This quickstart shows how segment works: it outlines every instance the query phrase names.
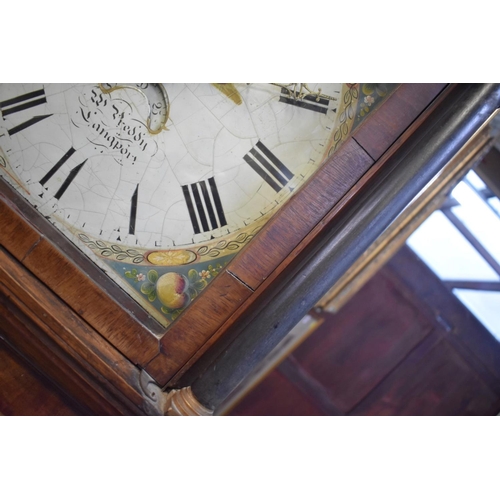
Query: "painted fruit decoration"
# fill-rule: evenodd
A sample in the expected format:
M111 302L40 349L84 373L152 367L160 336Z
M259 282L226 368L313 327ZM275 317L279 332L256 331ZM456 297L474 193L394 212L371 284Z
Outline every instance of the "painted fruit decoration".
M160 276L156 283L156 289L157 297L163 305L170 309L182 309L186 307L190 301L190 297L188 293L189 286L190 284L188 279L182 275L174 272L170 272Z
M124 268L124 273L131 283L150 303L154 303L157 308L166 316L169 322L174 321L197 296L201 291L205 289L211 280L216 277L227 263L227 257L223 257L205 267L204 263L196 264L186 272L176 272L172 271L161 274L162 268L148 270L146 266L137 265L128 269Z

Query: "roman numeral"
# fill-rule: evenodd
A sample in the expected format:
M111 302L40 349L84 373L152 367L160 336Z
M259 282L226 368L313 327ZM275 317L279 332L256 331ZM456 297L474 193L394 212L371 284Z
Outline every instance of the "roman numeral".
M139 185L138 183L135 191L131 199L130 221L129 224L129 234L135 234L135 229L137 213L138 193L138 189Z
M213 177L206 181L202 181L188 185L182 186L183 192L190 217L195 234L215 229L227 225L227 223L217 187Z
M75 152L75 148L71 147L62 157L45 175L39 182L43 186L53 177L66 162ZM69 186L86 162L88 160L84 160L84 161L72 169L71 169L69 174L57 192L54 197L59 200L65 192Z
M277 192L284 188L287 183L293 178L292 172L263 144L259 141L243 159L251 166L254 171L258 174Z
M44 89L34 91L24 94L17 97L5 100L0 102L0 110L4 119L8 115L28 109L37 106L47 103ZM10 136L14 135L39 122L53 115L51 114L47 115L38 115L8 130Z
M84 164L85 164L87 160L84 160L81 164L73 168L70 172L68 176L61 186L57 192L54 197L58 200L60 199L76 176L82 168Z
M9 135L11 136L37 123L53 115L50 115L52 114L48 115L44 115L36 116L29 120L8 130Z
M40 181L40 183L43 187L53 176L69 158L75 151L73 147L71 147L65 154L47 173Z
M281 89L281 93L279 101L288 104L296 106L301 108L310 110L316 112L326 114L329 108L330 100L323 98L318 98L313 95L307 95L300 99L296 99L291 96L288 90L284 89ZM335 112L338 110L334 109L332 110Z
M44 88L36 91L30 92L17 97L13 98L0 102L0 109L2 113L3 117L7 116L11 114L33 107L46 103Z

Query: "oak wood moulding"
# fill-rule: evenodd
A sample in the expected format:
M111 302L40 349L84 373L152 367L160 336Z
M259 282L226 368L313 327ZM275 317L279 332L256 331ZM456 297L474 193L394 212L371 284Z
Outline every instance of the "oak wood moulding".
M425 109L448 84L437 83L435 84L402 84L395 92L391 94L380 108L367 120L360 125L353 134L354 138L374 160L378 160L389 147L401 134L421 113Z
M158 353L158 339L123 307L114 300L92 276L85 272L60 248L46 238L41 232L25 219L20 209L23 205L23 200L16 200L16 205L4 195L9 188L4 184L0 184L0 214L2 226L8 230L0 232L0 244L62 299L78 314L126 356L135 363L143 365ZM34 218L41 217L35 213Z
M184 365L213 334L231 315L252 294L252 290L225 270L217 278L204 292L194 305L189 309L188 314L180 317L167 331L161 342L163 350L144 368L162 387Z
M145 402L140 382L140 370L104 339L30 273L4 251L0 255L0 278L5 322L10 324L10 329L4 324L2 328L3 333L14 346L54 376L54 380L68 389L69 393L87 393L84 399L91 400L96 398L118 402L107 407L101 405L105 414L119 413L124 414L138 413Z

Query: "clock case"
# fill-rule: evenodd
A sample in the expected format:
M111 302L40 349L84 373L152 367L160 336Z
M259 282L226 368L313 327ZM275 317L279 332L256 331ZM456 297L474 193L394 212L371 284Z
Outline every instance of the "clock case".
M447 99L458 87L444 84L401 84L362 124L301 190L272 218L248 246L236 256L188 310L166 331L151 318L4 182L0 182L0 282L1 337L53 381L67 394L96 414L164 414L166 410L166 392L172 387L183 387L194 382L242 332L240 326L255 312L261 297L266 297L297 265L341 214L373 185L405 144L426 127L432 114L447 106Z

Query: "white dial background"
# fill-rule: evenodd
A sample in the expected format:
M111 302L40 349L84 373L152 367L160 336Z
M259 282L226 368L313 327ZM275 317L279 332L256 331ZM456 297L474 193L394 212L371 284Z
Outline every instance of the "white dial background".
M8 158L12 171L24 187L15 186L44 216L49 216L61 227L84 232L89 236L134 247L163 249L195 244L229 234L273 212L319 165L324 157L336 122L336 102L331 101L325 114L279 101L281 88L268 84L235 84L242 101L239 105L210 84L164 84L170 103L170 112L166 130L151 135L146 124L151 104L146 94L130 88L121 88L105 94L97 84L35 84L17 85L3 84L0 88L0 103L42 89L47 102L5 115L0 123L0 146ZM182 187L210 179L214 179L222 205L226 224L217 219L217 227L204 232L198 212L199 233L195 232ZM294 175L278 192L249 166L244 158L260 140ZM342 84L308 84L309 88L340 99ZM84 163L58 200L54 199L73 169ZM137 200L134 233L130 235L131 203L137 189ZM71 149L75 150L43 185L39 183ZM41 120L14 134L8 132L36 116L45 116ZM204 212L209 209L201 197Z

